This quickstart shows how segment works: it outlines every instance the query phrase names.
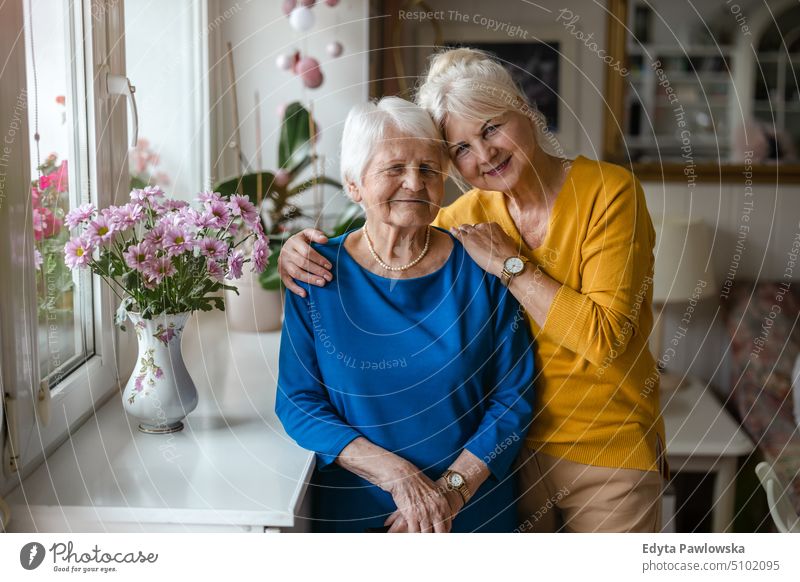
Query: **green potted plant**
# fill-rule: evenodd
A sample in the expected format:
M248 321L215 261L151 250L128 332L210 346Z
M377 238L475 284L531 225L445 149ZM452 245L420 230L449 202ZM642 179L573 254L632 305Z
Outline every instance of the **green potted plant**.
M341 188L341 183L323 174L301 179L301 174L315 162L314 141L316 137L314 121L307 109L296 101L287 106L282 120L278 151L278 169L274 172L255 172L227 179L215 185L214 190L224 195L241 194L247 196L260 210L262 224L269 240L271 253L266 269L256 278L240 283L238 296L226 292L227 314L233 328L251 331L268 331L280 328L282 286L278 272L277 263L282 244L295 232L290 226L306 215L292 202L296 196L318 185L326 185Z

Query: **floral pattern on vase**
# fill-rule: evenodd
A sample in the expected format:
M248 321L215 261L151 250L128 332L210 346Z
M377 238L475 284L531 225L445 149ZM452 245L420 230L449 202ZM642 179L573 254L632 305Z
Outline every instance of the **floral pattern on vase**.
M127 412L140 421L139 430L148 433L167 433L181 430L183 426L182 420L196 407L198 400L197 391L184 363L181 353L181 340L183 327L188 319L189 313L161 315L149 320L142 319L138 313L128 313L136 332L139 346L138 365L126 385L123 395L123 404Z
M149 386L155 386L155 382L163 377L163 370L155 364L153 353L154 349L150 348L145 351L145 356L141 358L139 372L134 381L134 392L128 397L128 402L134 405L135 397L143 391L145 387L145 382ZM145 392L145 396L148 394Z

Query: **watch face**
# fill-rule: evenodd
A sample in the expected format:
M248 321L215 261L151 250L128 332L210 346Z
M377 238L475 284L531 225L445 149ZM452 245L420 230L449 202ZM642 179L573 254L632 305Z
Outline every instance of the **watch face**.
M512 274L518 274L524 269L524 264L522 260L518 257L511 257L505 260L504 266L507 271Z
M452 487L460 487L463 485L464 481L462 476L458 474L451 474L448 478L449 481Z

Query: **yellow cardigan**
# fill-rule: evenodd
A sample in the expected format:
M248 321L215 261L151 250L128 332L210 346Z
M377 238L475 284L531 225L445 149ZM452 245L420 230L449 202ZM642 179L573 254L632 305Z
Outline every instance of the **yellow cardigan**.
M664 426L660 414L658 372L647 342L653 325L652 302L653 251L655 235L641 186L631 173L619 166L579 156L573 163L564 186L556 198L547 235L539 248L531 250L523 241L507 209L504 193L472 190L441 211L433 225L446 228L465 223L497 222L520 247L521 252L561 285L542 328L528 317L537 346L537 411L526 440L526 445L549 455L588 465L662 471L666 476L664 457Z

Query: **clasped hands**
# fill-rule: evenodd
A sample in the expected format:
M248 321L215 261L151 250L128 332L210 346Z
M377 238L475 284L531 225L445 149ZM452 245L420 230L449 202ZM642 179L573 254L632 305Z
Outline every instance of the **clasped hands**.
M390 493L397 508L385 521L384 525L389 527L389 533L407 532L412 533L449 533L452 528L452 521L464 505L464 501L460 493L448 487L443 478L433 481L414 467L413 470L405 471L405 475L388 483L383 488Z

